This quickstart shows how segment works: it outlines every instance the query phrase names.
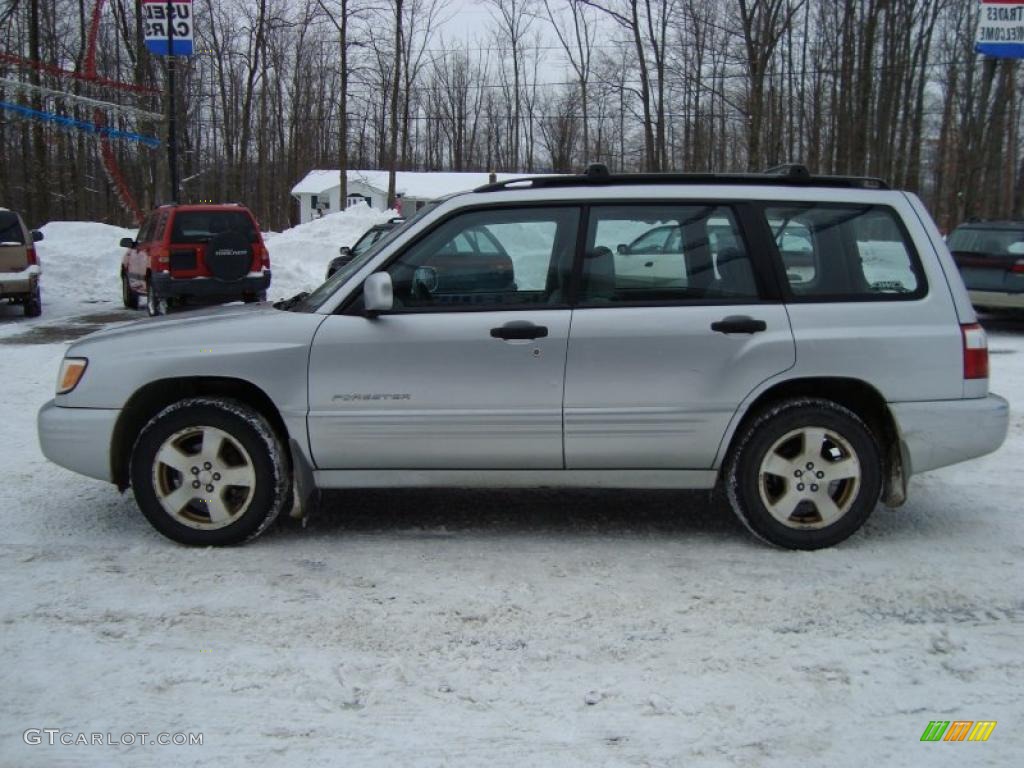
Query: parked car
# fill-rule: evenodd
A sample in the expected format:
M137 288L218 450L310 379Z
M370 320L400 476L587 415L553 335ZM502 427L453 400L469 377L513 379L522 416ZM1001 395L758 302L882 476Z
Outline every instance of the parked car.
M148 215L135 240L125 237L119 244L127 249L122 259L121 275L123 303L127 308L138 309L140 295L145 297L149 315L162 315L175 305L194 300L223 302L237 300L248 302L265 301L271 278L270 258L257 221L249 209L237 204L213 205L164 205Z
M366 251L311 294L204 317L106 330L71 344L61 365L57 396L39 412L40 445L52 462L132 490L143 513L162 534L188 545L232 544L258 535L285 508L304 515L316 506L319 489L365 487L500 486L724 489L734 511L757 536L778 546L809 550L841 543L861 526L878 503L900 506L912 475L992 452L1005 440L1008 403L989 391L988 344L949 252L919 199L872 179L812 176L798 166L770 175L610 175L602 167L581 175L492 184L427 206L384 246ZM632 234L657 225L679 228L680 248L641 281L633 255L615 252ZM804 275L790 276L774 232L798 226L814 252Z
M980 221L962 224L951 233L947 241L975 308L1024 310L1024 221Z
M5 299L11 303L19 303L23 306L25 317L36 317L41 314L42 308L40 285L41 266L34 244L43 239L43 234L36 230L29 230L19 214L4 208L0 208L0 299Z
M386 222L373 226L357 240L353 246L340 246L339 255L330 261L325 278L330 278L334 273L383 239L388 233L393 231L405 223L405 219L401 217L395 217Z

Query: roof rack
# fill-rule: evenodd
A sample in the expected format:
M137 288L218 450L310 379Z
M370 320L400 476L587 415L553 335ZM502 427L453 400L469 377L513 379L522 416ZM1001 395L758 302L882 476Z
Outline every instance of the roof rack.
M510 190L613 185L684 185L689 184L793 186L823 188L851 188L881 190L889 189L888 184L882 179L871 177L812 175L804 165L792 163L778 166L761 173L645 173L611 174L605 164L596 163L588 166L584 173L575 175L556 175L524 177L486 184L475 189L478 193Z

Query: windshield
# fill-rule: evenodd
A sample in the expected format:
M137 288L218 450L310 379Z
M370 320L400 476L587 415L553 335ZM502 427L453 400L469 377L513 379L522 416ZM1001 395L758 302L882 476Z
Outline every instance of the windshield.
M386 234L386 230L372 229L360 238L351 249L353 255L358 256L366 252L374 243L379 241Z
M417 221L434 209L444 200L431 201L423 206L414 217L386 232L368 248L361 252L357 252L352 260L337 270L333 275L307 296L293 306L288 307L289 311L304 312L315 312L333 295L335 291L393 241L404 231L407 225Z

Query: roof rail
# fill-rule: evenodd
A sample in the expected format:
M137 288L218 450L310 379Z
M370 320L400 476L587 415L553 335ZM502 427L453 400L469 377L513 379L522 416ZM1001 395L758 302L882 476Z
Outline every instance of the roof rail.
M478 193L504 191L509 190L614 185L743 185L796 186L822 188L852 188L882 190L890 189L883 179L871 177L812 175L804 165L793 163L781 165L760 173L645 173L611 174L605 164L595 163L589 165L584 173L573 175L553 175L516 178L484 185L473 190Z

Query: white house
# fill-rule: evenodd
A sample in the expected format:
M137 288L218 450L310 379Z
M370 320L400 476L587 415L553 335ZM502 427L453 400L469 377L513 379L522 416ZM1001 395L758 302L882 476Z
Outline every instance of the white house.
M453 193L467 191L488 183L491 175L485 172L422 172L400 171L396 175L396 194L399 199L397 206L403 215L410 216L428 201ZM340 197L340 178L338 170L312 170L292 188L291 193L299 202L300 223L305 223L316 217L342 209ZM388 172L373 170L348 170L348 195L344 208L364 200L372 208L385 211L387 204ZM520 178L527 174L503 174L495 174L498 181Z

